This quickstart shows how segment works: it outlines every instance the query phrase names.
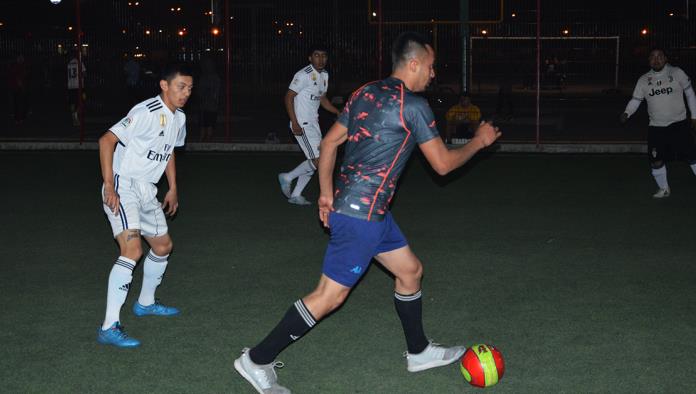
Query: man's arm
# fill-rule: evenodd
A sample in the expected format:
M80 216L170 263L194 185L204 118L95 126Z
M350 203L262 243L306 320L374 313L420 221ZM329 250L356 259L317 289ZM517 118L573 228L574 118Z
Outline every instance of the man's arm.
M169 189L165 196L162 204L162 208L168 216L172 216L175 214L178 208L178 199L176 179L175 152L173 150L171 156L165 168L165 173L168 183Z
M347 128L340 123L335 122L321 142L320 147L321 154L319 158L318 171L319 171L320 197L318 202L319 210L319 217L325 227L329 227L328 218L329 214L333 209L333 173L335 166L338 145L339 146L347 140Z
M440 175L444 175L461 166L482 149L492 144L502 133L489 122L483 122L479 126L473 139L468 143L456 149L449 150L440 138L434 138L418 146L431 166Z
M286 92L285 99L284 98L285 103L286 111L291 121L291 128L292 132L296 135L302 135L302 130L297 120L296 115L294 109L294 99L298 93L290 89Z
M115 146L119 141L118 137L110 131L106 131L99 140L99 151L101 171L104 185L104 190L103 201L112 211L115 215L118 214L119 208L119 197L115 190L113 168L113 158Z
M644 97L641 88L640 83L641 81L640 78L636 85L631 99L628 103L624 111L620 117L620 122L625 123L631 115L633 115L639 107Z
M328 111L335 115L339 115L340 111L330 102L326 96L327 95L322 95L320 99L320 103L323 108Z

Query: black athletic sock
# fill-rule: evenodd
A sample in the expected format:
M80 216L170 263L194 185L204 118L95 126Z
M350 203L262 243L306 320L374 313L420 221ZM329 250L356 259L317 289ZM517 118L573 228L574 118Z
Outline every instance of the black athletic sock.
M395 292L395 297L394 301L397 312L401 321L406 339L408 352L412 354L417 354L422 352L428 346L428 341L424 333L422 322L422 305L421 290L411 295L403 295Z
M291 306L281 320L271 332L256 346L250 350L249 355L254 364L263 365L273 362L281 351L292 343L300 338L313 327L316 323L315 319L300 298Z

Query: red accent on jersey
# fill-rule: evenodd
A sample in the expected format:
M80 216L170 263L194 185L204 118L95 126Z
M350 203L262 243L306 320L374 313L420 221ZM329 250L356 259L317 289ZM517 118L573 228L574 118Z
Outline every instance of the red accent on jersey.
M407 127L403 118L404 92L404 88L403 84L400 84L400 95L401 99L400 104L400 112L399 114L402 125L407 134L392 162L389 168L386 173L387 175L383 179L380 185L376 191L373 197L372 203L369 210L367 218L368 222L370 219L379 193L383 191L383 187L387 179L388 174L391 172L398 158L403 151L410 136L411 132Z
M357 115L356 119L359 120L364 120L368 115L368 113L366 112L361 112L361 113Z

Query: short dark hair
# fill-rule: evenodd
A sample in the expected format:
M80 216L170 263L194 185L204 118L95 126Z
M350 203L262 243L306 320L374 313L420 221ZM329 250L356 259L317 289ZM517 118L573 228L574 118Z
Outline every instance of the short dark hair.
M652 46L649 51L648 54L652 53L654 51L661 51L665 57L668 57L668 54L664 47L657 45L653 46Z
M188 76L192 77L193 73L191 67L184 63L171 63L166 65L163 69L161 73L160 80L166 80L169 84L177 75Z
M400 34L395 40L392 45L391 53L392 59L392 69L395 70L404 64L405 62L413 57L415 51L426 50L426 45L430 45L429 41L422 34L412 31L408 31Z
M310 56L316 51L326 52L327 54L329 53L328 48L325 44L321 43L313 43L313 44L309 46L307 55Z

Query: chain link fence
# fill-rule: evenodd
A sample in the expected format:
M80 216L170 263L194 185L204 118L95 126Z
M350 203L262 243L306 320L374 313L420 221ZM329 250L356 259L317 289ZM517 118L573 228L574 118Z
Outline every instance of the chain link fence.
M218 124L212 139L217 142L264 142L270 134L290 143L283 100L292 75L308 64L307 51L313 43L322 43L330 49L330 97L344 98L363 83L389 75L390 67L389 44L401 31L416 30L430 38L437 53L436 76L426 95L444 131L446 110L457 102L459 93L466 89L486 119L495 119L505 132L504 140L532 142L634 142L644 140L648 123L644 108L626 128L617 123L638 77L648 70L647 55L651 45L665 46L672 62L693 77L696 73L696 37L693 0L637 1L630 9L611 2L596 3L566 0L536 0L500 1L473 0L420 2L413 0L318 1L314 0L255 1L81 0L78 22L76 0L63 0L55 6L47 0L9 0L0 17L0 54L6 87L1 103L0 140L93 141L126 113L132 104L158 93L158 72L169 60L191 63L199 76L203 62L211 62L221 81ZM67 99L67 63L77 52L76 35L80 29L85 80L84 124L72 125ZM195 93L187 106L189 142L197 142L200 93ZM133 87L126 74L137 68L137 80ZM321 121L326 127L334 120L322 111ZM24 109L27 116L18 120L15 113ZM17 95L17 80L22 82L21 95ZM536 94L539 98L539 118L537 122ZM24 59L23 65L16 62L20 54ZM537 74L541 82L537 91Z

